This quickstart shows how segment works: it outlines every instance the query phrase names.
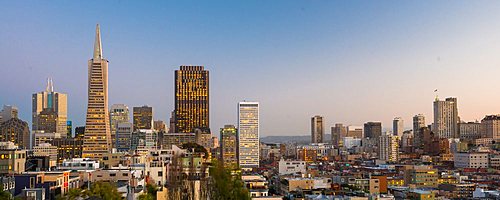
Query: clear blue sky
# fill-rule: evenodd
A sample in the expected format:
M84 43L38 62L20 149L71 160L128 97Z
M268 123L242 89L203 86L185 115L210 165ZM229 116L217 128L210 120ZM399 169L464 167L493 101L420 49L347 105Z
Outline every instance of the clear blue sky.
M481 119L484 115L500 113L500 27L500 2L494 1L177 1L1 1L0 3L0 104L12 104L19 107L21 119L31 121L31 94L45 89L45 77L53 77L56 91L67 93L69 116L75 126L84 125L87 99L87 61L91 58L94 39L95 23L101 24L103 54L109 61L109 103L124 103L131 107L147 104L154 107L155 118L167 121L173 108L173 71L181 65L204 65L210 71L211 85L211 128L215 134L225 124L236 124L237 102L245 99L261 102L261 135L301 135L309 133L310 117L317 114L325 116L327 128L336 122L361 126L366 121L382 121L385 128L390 128L392 119L397 116L403 117L406 127L411 127L411 117L418 113L426 114L428 124L432 119L433 90L437 88L441 97L458 96L460 117L464 120Z

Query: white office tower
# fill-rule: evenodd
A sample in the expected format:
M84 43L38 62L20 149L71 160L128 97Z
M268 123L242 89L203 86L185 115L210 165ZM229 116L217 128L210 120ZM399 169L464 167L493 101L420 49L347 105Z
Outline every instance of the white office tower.
M239 162L239 166L244 170L249 171L255 168L259 167L259 102L239 102L238 107L238 128L239 150L239 154L238 158Z

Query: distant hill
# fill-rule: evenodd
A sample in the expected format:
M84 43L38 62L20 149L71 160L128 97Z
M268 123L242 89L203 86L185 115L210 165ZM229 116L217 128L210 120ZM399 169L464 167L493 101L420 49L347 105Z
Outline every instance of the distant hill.
M299 144L307 144L311 142L311 136L307 135L308 136L268 136L260 138L260 141L266 143L280 143L295 142ZM331 135L329 134L325 134L324 138L324 142L329 142L331 139Z

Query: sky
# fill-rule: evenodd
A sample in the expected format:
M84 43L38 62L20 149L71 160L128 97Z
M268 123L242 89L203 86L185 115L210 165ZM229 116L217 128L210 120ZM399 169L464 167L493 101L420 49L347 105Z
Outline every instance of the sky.
M100 23L104 58L109 59L109 104L124 103L130 107L148 105L153 107L155 119L167 121L173 108L174 71L181 65L202 65L210 71L210 125L214 136L224 124L237 124L237 103L243 100L260 102L260 136L279 135L306 135L310 133L310 118L315 115L323 115L327 134L334 123L362 126L366 121L381 121L385 129L391 129L393 117L403 117L406 127L410 128L413 115L420 113L425 114L427 124L432 122L432 103L437 88L439 97L458 97L459 117L466 121L481 120L485 115L500 113L500 11L500 1L276 1L13 1L0 0L0 104L17 105L21 119L31 122L31 94L44 90L47 77L52 77L56 92L68 93L68 117L76 127L84 125L87 101L87 78L88 60L92 57L96 23Z

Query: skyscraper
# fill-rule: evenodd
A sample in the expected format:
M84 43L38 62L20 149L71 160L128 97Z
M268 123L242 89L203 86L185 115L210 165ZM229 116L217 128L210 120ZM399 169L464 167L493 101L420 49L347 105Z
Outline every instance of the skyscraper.
M418 114L413 117L413 129L414 137L413 146L417 148L420 148L423 144L423 135L421 131L422 127L426 127L425 120L425 116L422 114Z
M260 152L259 141L259 102L239 102L238 107L238 129L239 151L239 166L244 170L251 170L255 168L259 167L259 156Z
M395 119L394 117L393 124L393 134L400 137L403 135L404 129L404 122L402 118L400 117L396 117Z
M141 129L148 129L152 130L153 128L153 108L146 105L145 105L141 107L133 107L133 119L134 131Z
M48 78L47 83L46 90L32 95L32 130L35 131L54 132L61 133L67 133L67 95L59 92L54 92L54 89L52 79ZM47 119L48 116L51 119Z
M131 146L131 141L133 129L133 124L129 122L121 122L117 124L116 129L116 138L114 142L116 147L117 151L121 152L125 151L126 152L130 150Z
M116 128L119 123L130 122L129 115L130 117L129 108L124 104L113 104L110 109L109 115L110 115L110 128L112 140L113 142L115 137L116 132Z
M203 66L180 66L180 70L175 70L175 108L173 118L172 120L174 125L171 132L182 133L193 133L195 128L204 129L209 129L209 74L208 70L205 70Z
M88 103L84 139L82 153L83 158L102 158L103 154L110 152L111 146L111 135L109 123L108 96L108 60L103 58L99 24L96 27L96 35L94 47L93 58L88 61Z
M437 97L434 102L434 117L433 132L440 138L458 138L459 131L458 127L459 119L458 115L457 98L446 98L445 101L440 101Z
M323 117L317 115L311 118L311 143L323 143L324 132L323 125Z
M234 125L225 125L224 128L220 128L220 149L221 159L225 166L234 166L238 164L238 160L237 143L237 130Z
M364 124L364 137L366 137L374 139L378 139L382 134L382 126L381 122L368 122Z

